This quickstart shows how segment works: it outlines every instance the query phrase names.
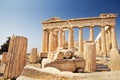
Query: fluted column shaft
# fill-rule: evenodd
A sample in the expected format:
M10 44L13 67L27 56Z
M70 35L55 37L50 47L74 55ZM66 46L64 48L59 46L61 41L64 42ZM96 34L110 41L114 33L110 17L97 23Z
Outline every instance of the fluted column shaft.
M89 39L90 41L94 41L94 29L91 25L90 30L90 34Z
M62 31L62 46L65 47L65 31Z
M58 44L58 31L54 31L54 50L57 50Z
M49 31L47 31L46 36L46 51L49 51Z
M115 30L115 26L112 26L111 29L111 37L112 41L111 39L112 43L112 48L117 48L117 43Z
M68 40L68 49L74 48L74 33L72 28L69 29Z
M96 47L96 51L101 51L101 38L97 40Z
M106 45L105 32L105 27L103 25L101 28L101 51L104 53L106 53Z
M49 39L49 51L54 51L54 44L53 46L54 42L53 31L54 30L50 30Z
M45 41L46 43L45 39L46 41L46 30L44 28L42 36L43 41L42 39L42 51L45 51L45 45L46 47Z
M79 52L82 53L83 53L83 33L82 28L79 28Z
M58 47L61 48L62 46L62 29L60 29L59 32L59 38Z
M108 30L106 32L106 49L108 53L109 51L109 41Z
M108 29L108 33L109 41L109 51L111 48L111 31L112 30Z

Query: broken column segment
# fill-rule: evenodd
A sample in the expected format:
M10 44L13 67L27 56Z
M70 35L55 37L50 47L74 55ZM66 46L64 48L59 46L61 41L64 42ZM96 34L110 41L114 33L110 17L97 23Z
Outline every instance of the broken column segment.
M27 38L20 36L13 36L12 38L11 36L9 47L7 56L8 60L5 67L4 76L5 79L14 79L18 77L22 72L24 67L26 64L26 59L27 45Z
M87 41L84 47L84 58L86 62L85 67L85 72L92 72L96 71L96 50L95 43L92 41Z

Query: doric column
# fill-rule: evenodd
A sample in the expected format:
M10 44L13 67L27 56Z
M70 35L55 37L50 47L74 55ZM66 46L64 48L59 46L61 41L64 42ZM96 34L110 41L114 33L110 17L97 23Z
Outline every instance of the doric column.
M108 53L109 50L109 41L108 30L106 32L106 49Z
M101 51L101 38L99 38L96 43L96 51Z
M94 30L93 26L90 26L90 34L89 39L90 41L94 41Z
M101 26L101 51L104 53L106 53L106 45L105 32L105 27L103 26Z
M68 39L68 49L74 48L74 35L73 28L69 28Z
M58 31L56 29L54 32L54 50L57 50L58 44Z
M50 30L49 37L49 51L54 51L54 44L53 46L54 42L53 31L54 30Z
M112 43L112 48L117 48L117 43L115 30L115 26L111 26L111 37L112 41L111 39Z
M108 38L109 42L109 51L111 48L111 31L109 27L108 31L108 35L109 39Z
M46 34L46 51L49 51L49 31L47 31Z
M62 46L65 47L65 31L62 31Z
M45 41L46 43L45 39L46 41L46 31L47 30L43 29L42 40L43 38L42 43L42 51L45 51L45 45L46 47Z
M61 48L62 46L62 29L60 29L59 32L59 37L58 41L59 39L58 44L58 48Z
M78 41L79 45L79 52L82 53L83 53L83 32L81 26L79 29L79 43Z

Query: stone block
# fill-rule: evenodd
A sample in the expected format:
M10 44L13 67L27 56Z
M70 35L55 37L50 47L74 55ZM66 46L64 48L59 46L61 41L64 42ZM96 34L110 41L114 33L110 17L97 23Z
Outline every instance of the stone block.
M58 52L54 55L54 60L60 59L64 59L64 52L60 52L62 51Z
M114 48L115 49L111 49L110 54L110 63L111 69L112 71L119 70L120 70L120 51L119 50Z
M74 56L74 52L69 50L62 50L60 52L59 50L56 54L55 53L54 60L61 59L68 59L73 57Z
M74 56L74 52L69 50L68 50L64 52L64 58L68 59L73 57Z
M51 51L50 53L49 51L47 58L50 59L54 59L55 54L56 52Z
M82 57L81 59L75 59L73 60L75 64L76 69L84 69L85 67L85 61Z
M40 51L39 57L42 58L47 58L48 54L48 51L42 51L41 53Z
M47 62L47 60L45 62L41 62L44 63L44 64L41 65L45 65L43 67L53 67L59 69L60 71L70 71L70 72L74 72L76 70L75 64L73 60L62 59L62 60L55 60L55 61L50 61L48 60L48 62ZM45 64L45 62L47 62L46 64ZM50 62L50 63L47 63ZM44 61L44 60L43 61Z

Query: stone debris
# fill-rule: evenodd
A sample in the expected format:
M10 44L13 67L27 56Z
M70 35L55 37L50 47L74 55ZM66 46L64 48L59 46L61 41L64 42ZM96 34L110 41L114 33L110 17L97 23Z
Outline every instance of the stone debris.
M43 59L42 64L42 68L48 67L52 67L56 68L61 71L67 71L74 72L78 69L84 69L85 67L85 63L84 59L65 59L53 60L47 59Z
M49 51L42 51L41 53L40 51L39 57L42 58L47 58L48 52Z

